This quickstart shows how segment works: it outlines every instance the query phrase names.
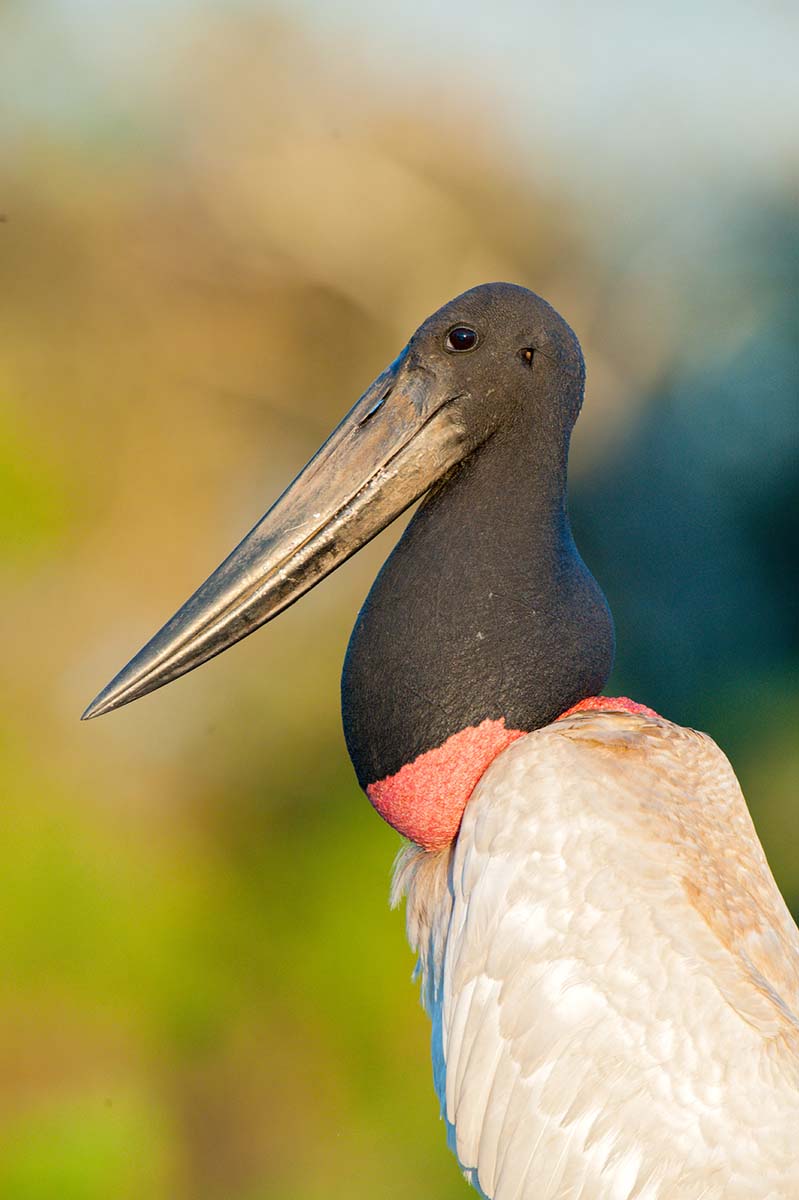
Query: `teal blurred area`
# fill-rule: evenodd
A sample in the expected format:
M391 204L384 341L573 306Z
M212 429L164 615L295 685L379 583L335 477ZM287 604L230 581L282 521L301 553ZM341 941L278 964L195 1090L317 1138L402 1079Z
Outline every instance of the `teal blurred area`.
M588 391L573 450L572 512L579 544L614 606L620 647L613 687L713 735L734 761L781 888L799 908L797 605L799 257L793 4L676 6L666 15L629 6L411 5L376 12L363 4L0 2L0 525L3 549L0 762L0 1199L311 1200L468 1195L445 1145L430 1078L427 1023L418 1002L401 916L386 907L390 865L400 842L359 794L339 733L338 672L352 619L397 531L389 531L274 625L205 668L122 712L81 727L79 711L246 531L425 315L463 288L506 278L543 293L577 329L588 361Z

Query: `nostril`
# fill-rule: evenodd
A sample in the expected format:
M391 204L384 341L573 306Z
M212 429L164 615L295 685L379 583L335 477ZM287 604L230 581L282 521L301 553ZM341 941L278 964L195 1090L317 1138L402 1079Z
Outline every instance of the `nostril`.
M391 394L393 390L393 385L391 385L377 402L372 406L358 423L359 428L369 421L371 417L375 415L379 410Z

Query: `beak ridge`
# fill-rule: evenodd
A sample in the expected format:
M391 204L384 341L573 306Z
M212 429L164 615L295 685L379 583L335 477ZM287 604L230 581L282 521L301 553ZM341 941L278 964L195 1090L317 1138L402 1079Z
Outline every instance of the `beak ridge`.
M433 372L410 365L406 350L369 388L299 475L244 539L180 609L94 699L80 719L90 720L143 696L209 660L283 611L389 524L464 457L464 429L451 398L439 390Z

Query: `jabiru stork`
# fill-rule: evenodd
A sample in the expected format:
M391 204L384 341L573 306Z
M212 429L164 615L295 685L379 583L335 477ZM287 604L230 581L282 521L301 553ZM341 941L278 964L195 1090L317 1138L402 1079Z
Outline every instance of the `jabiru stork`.
M228 558L93 702L84 716L104 714L173 680L243 638L294 602L420 497L424 499L380 572L357 619L343 668L342 703L346 742L360 783L379 813L409 840L395 867L393 898L407 894L407 925L432 1026L434 1079L451 1145L468 1180L490 1200L796 1200L799 1196L799 935L772 877L731 766L709 736L677 726L640 704L600 696L614 657L614 633L608 603L576 550L566 511L569 436L583 401L584 361L574 332L545 301L519 286L489 283L452 300L423 323L394 362L376 379L301 473Z

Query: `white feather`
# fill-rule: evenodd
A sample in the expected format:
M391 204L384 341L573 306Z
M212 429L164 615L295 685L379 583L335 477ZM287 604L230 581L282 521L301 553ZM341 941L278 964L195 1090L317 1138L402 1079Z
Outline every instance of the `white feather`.
M435 1080L451 1143L467 1176L488 1200L798 1200L799 1177L799 935L773 882L733 772L711 739L653 718L606 712L575 715L517 741L488 769L467 806L457 842L436 857L409 849L398 867L396 890L407 889L409 937L420 954L424 1001L433 1021Z

